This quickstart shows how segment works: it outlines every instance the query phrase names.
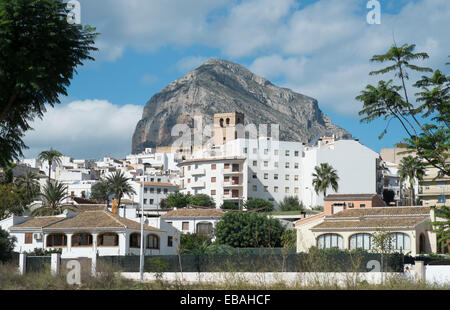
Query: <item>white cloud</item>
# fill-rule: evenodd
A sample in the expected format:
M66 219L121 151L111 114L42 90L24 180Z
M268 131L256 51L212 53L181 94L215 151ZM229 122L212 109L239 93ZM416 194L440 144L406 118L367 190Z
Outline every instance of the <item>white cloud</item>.
M189 56L183 58L177 62L176 67L179 71L185 73L191 71L196 68L202 64L207 60L208 60L208 57L198 56Z
M158 81L158 77L154 75L150 74L146 74L142 76L140 82L141 80L141 83L146 85L150 85Z
M35 120L32 125L35 130L27 132L24 142L31 148L24 152L26 157L34 157L40 152L51 147L69 156L89 158L100 158L107 155L121 157L131 153L131 141L137 122L142 118L143 106L127 105L121 106L115 105L105 100L85 100L83 101L75 101L68 104L59 105L54 108L49 107L42 120Z

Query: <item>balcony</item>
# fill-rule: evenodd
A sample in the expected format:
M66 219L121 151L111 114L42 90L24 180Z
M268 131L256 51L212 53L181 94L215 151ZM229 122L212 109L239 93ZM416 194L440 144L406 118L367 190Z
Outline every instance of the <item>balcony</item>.
M192 170L191 175L205 175L205 169L203 168L200 168Z
M195 181L187 185L190 186L192 188L204 188L205 186L205 182L203 181L197 181L195 183Z
M236 181L230 181L226 182L224 181L222 185L225 188L238 188L243 187L243 183Z

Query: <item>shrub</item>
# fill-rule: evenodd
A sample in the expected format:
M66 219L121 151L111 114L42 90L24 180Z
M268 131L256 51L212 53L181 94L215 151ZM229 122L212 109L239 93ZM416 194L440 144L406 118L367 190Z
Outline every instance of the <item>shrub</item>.
M251 199L246 202L245 205L248 210L260 209L264 208L265 209L260 212L269 212L273 211L274 207L272 203L266 200L259 198L253 198L255 199Z
M283 211L304 211L304 206L302 202L300 202L299 198L296 196L286 196L280 204L280 210Z
M0 262L4 262L8 261L12 259L12 255L14 248L14 243L16 242L16 238L11 236L10 236L8 232L0 228Z

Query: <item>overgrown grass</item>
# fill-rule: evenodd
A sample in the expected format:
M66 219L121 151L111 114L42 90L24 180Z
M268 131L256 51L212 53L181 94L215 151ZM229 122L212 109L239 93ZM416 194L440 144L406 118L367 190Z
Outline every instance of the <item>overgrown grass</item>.
M357 290L418 290L441 289L449 289L450 286L443 286L431 285L420 282L417 283L411 280L406 280L401 277L392 277L386 280L384 284L374 285L351 277L343 287L334 282L320 283L320 281L310 283L305 286L298 284L290 285L283 281L271 284L264 283L262 273L260 283L251 283L242 278L236 273L232 273L221 283L211 283L205 282L195 283L191 283L179 281L164 281L160 279L154 281L141 283L142 282L126 279L113 270L111 266L104 265L99 268L99 276L93 277L89 274L82 274L82 285L68 285L65 275L52 276L49 270L33 273L28 273L24 275L19 275L17 271L17 265L13 264L0 264L0 289L7 290L262 290L340 290L344 289Z

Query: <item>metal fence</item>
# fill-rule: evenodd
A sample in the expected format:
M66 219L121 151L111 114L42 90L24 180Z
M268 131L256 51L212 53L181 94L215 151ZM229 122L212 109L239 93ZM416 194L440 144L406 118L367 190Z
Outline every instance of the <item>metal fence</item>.
M255 253L247 252L238 254L226 255L197 255L189 254L162 256L146 256L144 262L144 272L202 272L367 272L372 270L372 265L367 263L374 260L381 261L380 254L331 254L321 253L317 254L291 253L268 254L263 252ZM107 257L99 257L98 261L112 266L115 270L119 270L123 272L139 272L140 260L140 256L111 256ZM384 271L393 272L403 272L404 257L400 254L383 257Z
M30 272L42 272L48 270L50 270L51 260L51 256L27 256L26 261L26 269L27 273Z

